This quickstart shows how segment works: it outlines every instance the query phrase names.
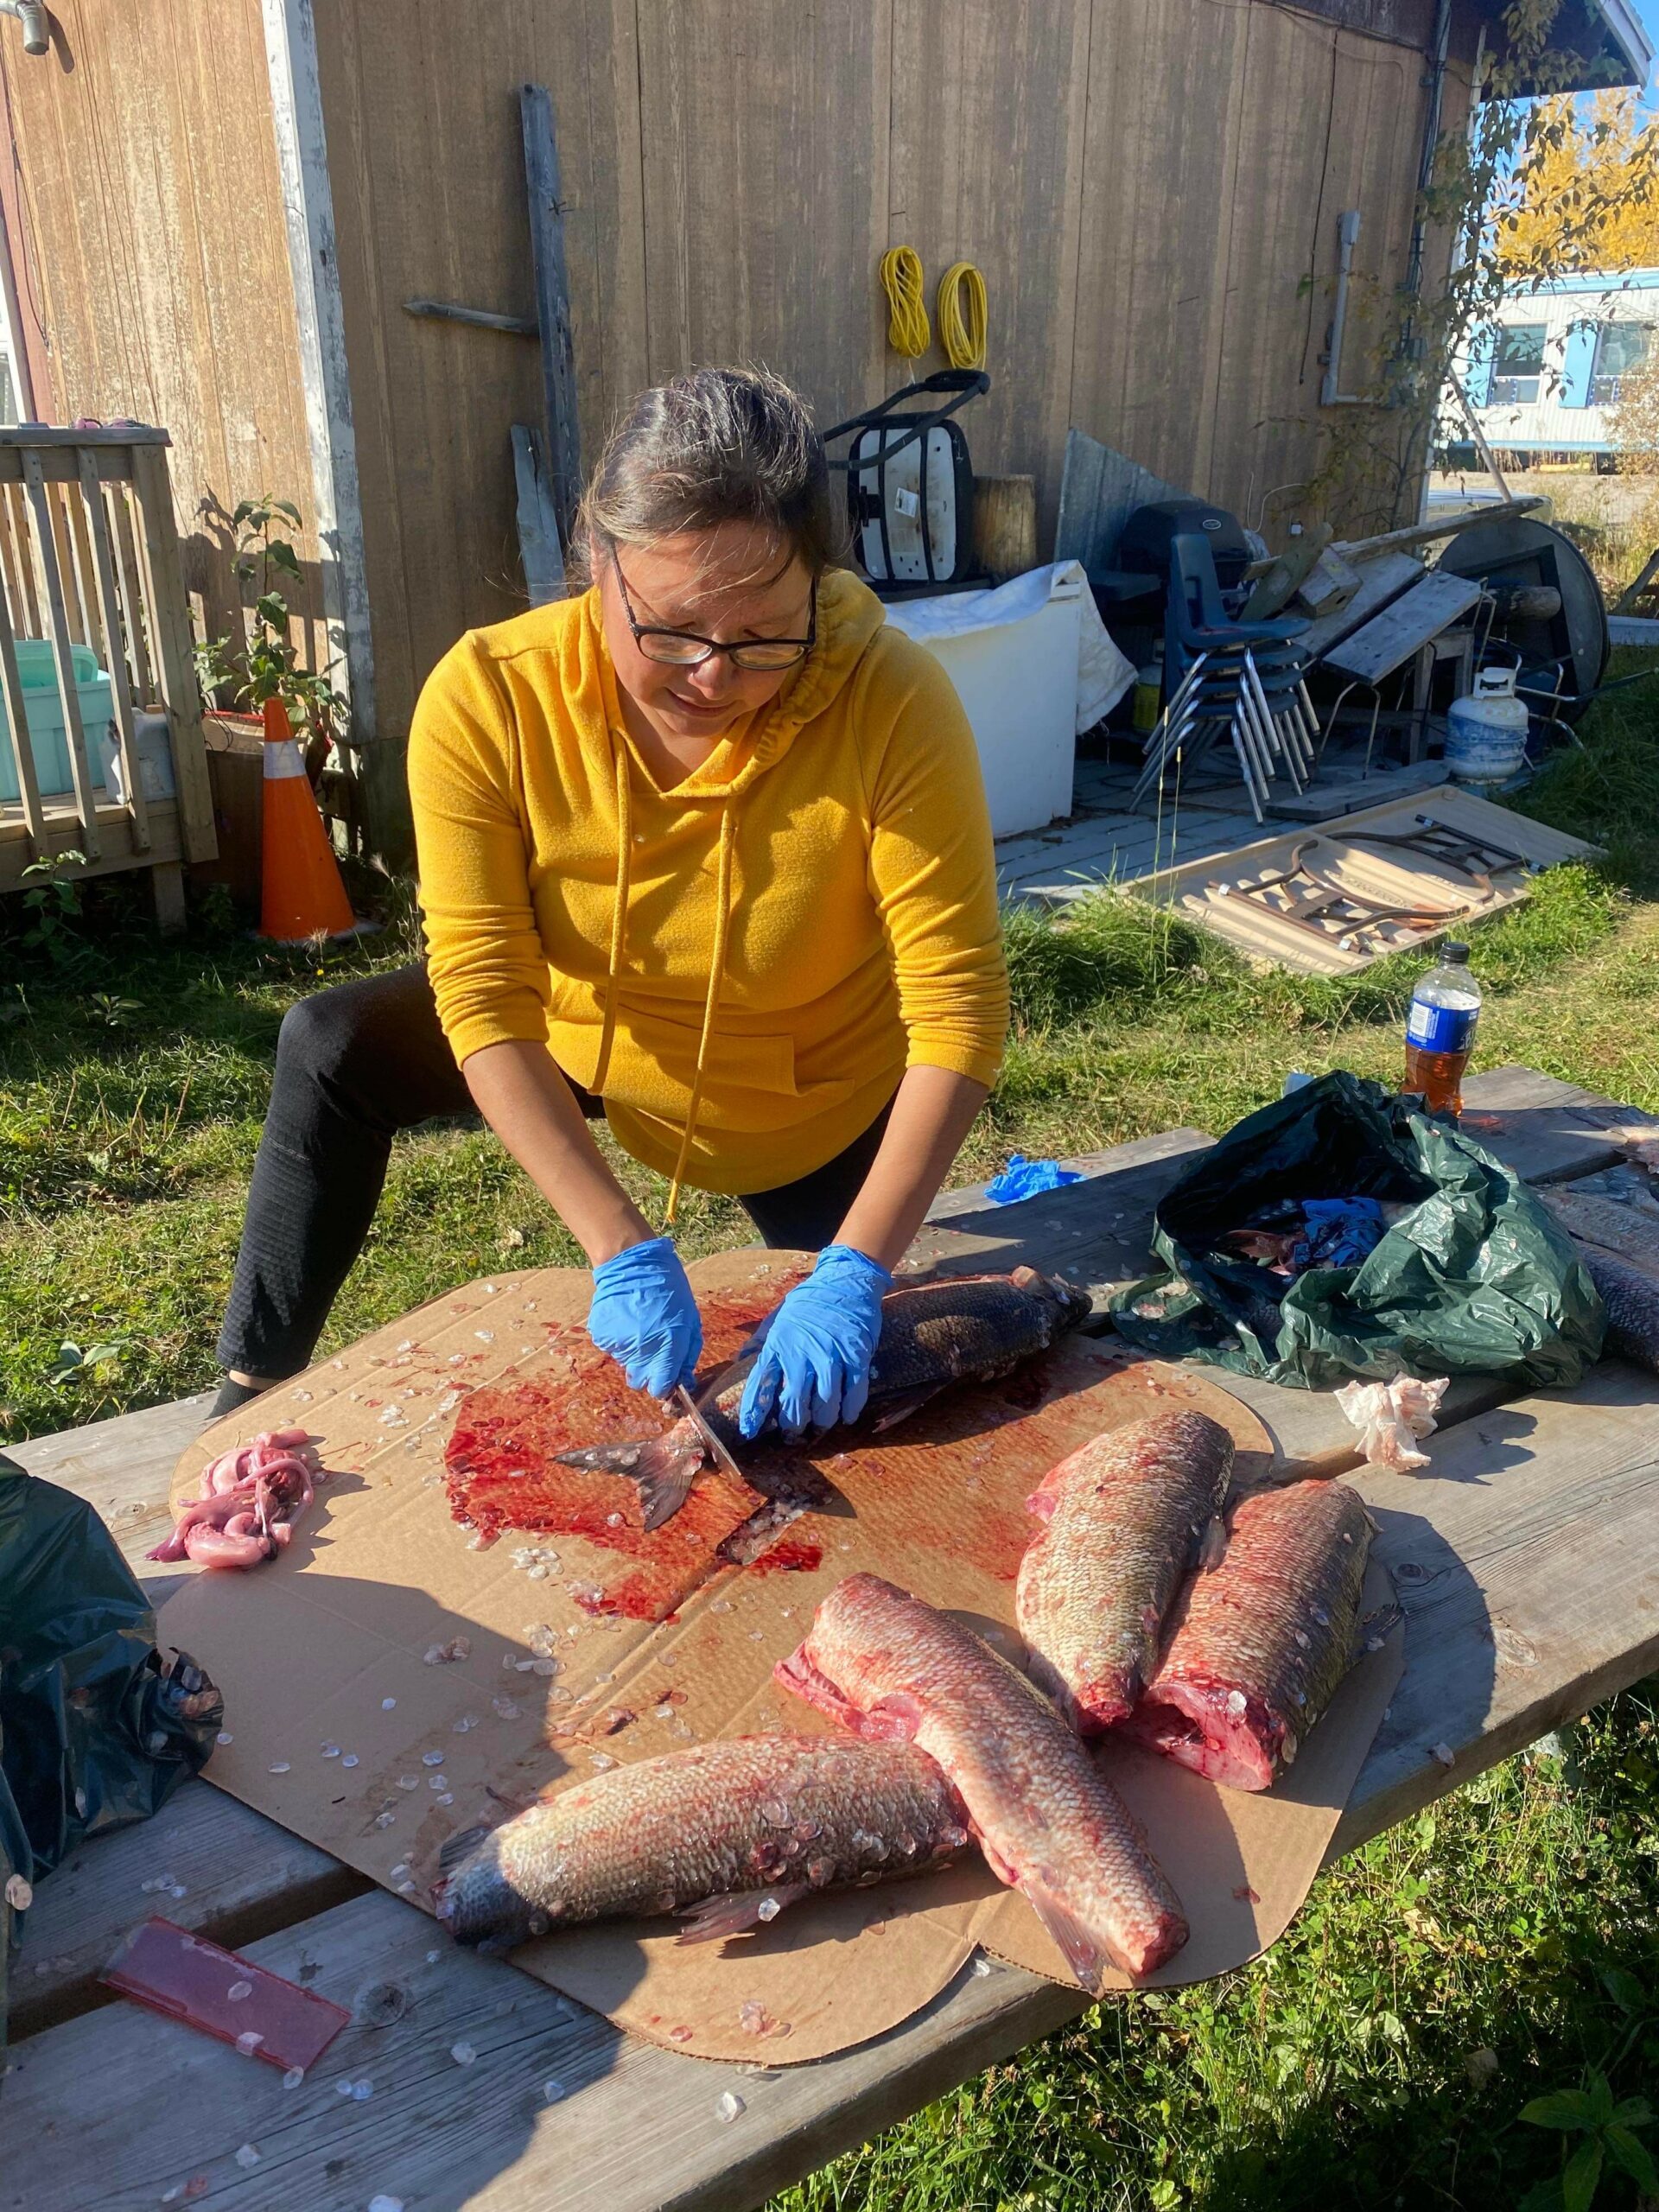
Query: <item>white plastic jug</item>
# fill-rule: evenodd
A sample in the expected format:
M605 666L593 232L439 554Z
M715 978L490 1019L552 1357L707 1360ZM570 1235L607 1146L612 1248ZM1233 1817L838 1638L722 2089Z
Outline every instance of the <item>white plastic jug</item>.
M1473 694L1453 702L1448 711L1444 758L1452 780L1459 785L1477 787L1501 785L1518 772L1524 763L1529 715L1525 703L1516 696L1516 671L1511 667L1484 667L1478 673Z

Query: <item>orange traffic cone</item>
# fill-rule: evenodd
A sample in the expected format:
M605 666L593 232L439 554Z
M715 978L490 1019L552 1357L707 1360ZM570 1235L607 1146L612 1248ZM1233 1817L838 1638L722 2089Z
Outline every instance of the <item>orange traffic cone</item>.
M274 697L264 702L261 936L285 944L303 943L317 937L349 935L358 928L283 702Z

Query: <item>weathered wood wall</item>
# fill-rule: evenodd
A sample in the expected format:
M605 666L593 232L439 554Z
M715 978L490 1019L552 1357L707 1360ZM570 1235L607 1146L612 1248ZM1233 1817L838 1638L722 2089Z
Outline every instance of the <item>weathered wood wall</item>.
M827 422L880 397L904 372L887 348L875 264L889 243L917 246L932 286L951 259L976 260L989 285L991 394L963 419L980 468L1036 474L1044 537L1052 525L1069 421L1256 518L1281 486L1313 474L1323 451L1316 404L1338 213L1362 208L1361 276L1389 288L1404 273L1424 111L1421 56L1399 40L1429 8L1389 0L1372 37L1351 27L1371 1L1346 0L1336 20L1252 0L821 0L809 11L779 0L504 0L483 16L439 0L346 0L318 13L319 48L359 442L381 733L404 730L419 681L460 631L519 605L508 426L540 416L535 347L518 340L408 317L402 302L424 294L529 315L533 313L515 87L528 77L552 88L560 137L585 457L590 462L611 413L637 387L696 361L761 359L798 383ZM1465 91L1454 75L1445 120L1461 113Z
M23 238L13 241L19 276L38 302L50 348L51 402L58 419L128 417L167 427L187 579L219 634L240 602L231 571L230 513L239 499L267 490L310 512L313 476L296 362L296 317L278 187L259 0L191 0L191 5L130 4L130 0L54 0L55 47L48 57L25 58L15 23L0 25L0 62L22 188ZM315 592L315 540L296 541Z

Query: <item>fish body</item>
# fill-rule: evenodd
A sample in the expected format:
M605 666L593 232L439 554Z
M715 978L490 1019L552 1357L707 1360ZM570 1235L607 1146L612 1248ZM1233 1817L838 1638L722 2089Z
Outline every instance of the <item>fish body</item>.
M1573 1236L1650 1269L1659 1268L1659 1216L1648 1205L1612 1199L1566 1187L1539 1188L1535 1194L1558 1222Z
M1234 1440L1222 1426L1201 1412L1184 1408L1092 1439L1058 1464L1027 1503L1045 1524L1023 1556L1016 1587L1017 1619L1031 1654L1028 1671L1078 1732L1097 1732L1128 1717L1156 1668L1162 1626L1185 1575L1217 1522L1233 1463Z
M1325 1711L1353 1658L1371 1523L1357 1493L1339 1482L1309 1480L1246 1497L1232 1511L1225 1554L1212 1571L1194 1576L1179 1602L1163 1660L1123 1732L1212 1780L1252 1792L1268 1788Z
M1607 1319L1604 1350L1653 1372L1659 1372L1659 1276L1604 1245L1575 1239L1577 1253L1603 1302Z
M780 1682L868 1740L910 1741L936 1762L957 1789L992 1872L1027 1897L1083 1986L1099 1994L1108 1962L1135 1976L1148 1972L1179 1949L1189 1933L1179 1901L1153 1859L1133 1817L1046 1699L1027 1679L960 1624L880 1578L861 1573L844 1580L820 1605L807 1638L775 1671Z
M213 1459L203 1471L197 1498L185 1503L169 1535L147 1554L150 1560L172 1563L188 1559L199 1565L245 1570L273 1557L291 1541L294 1528L314 1500L315 1482L323 1476L318 1455L303 1427L286 1427L262 1433Z
M941 1865L968 1842L969 1825L955 1791L932 1761L907 1745L789 1734L722 1739L640 1761L578 1783L488 1831L453 1839L437 1908L459 1942L504 1949L554 1929L603 1919L696 1911L683 1942L732 1935L767 1922L784 1906L815 1891L917 1873Z
M867 1415L878 1428L896 1424L943 1390L966 1382L992 1380L1045 1350L1088 1317L1092 1306L1087 1294L1024 1267L1007 1275L950 1279L893 1290L882 1301L882 1328L873 1360ZM556 1455L564 1465L627 1476L640 1487L647 1530L660 1526L679 1510L697 1474L714 1463L699 1421L687 1414L658 1437L575 1449ZM753 1486L774 1497L754 1442L742 1438L736 1418L751 1359L737 1361L698 1402L699 1414ZM772 1447L774 1433L757 1441L762 1452ZM797 1510L817 1501L809 1496Z

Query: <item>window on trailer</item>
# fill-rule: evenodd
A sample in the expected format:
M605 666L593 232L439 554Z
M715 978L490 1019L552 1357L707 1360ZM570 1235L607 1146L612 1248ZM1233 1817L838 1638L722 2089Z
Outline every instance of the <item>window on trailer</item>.
M1490 404L1520 405L1535 404L1539 398L1547 326L1540 324L1499 326Z
M1540 323L1500 323L1497 327L1497 354L1491 378L1491 407L1531 407L1544 372L1544 326Z
M1649 327L1643 323L1613 321L1603 326L1599 337L1592 380L1592 404L1598 405L1615 404L1620 399L1620 379L1642 367L1647 359L1651 334Z

